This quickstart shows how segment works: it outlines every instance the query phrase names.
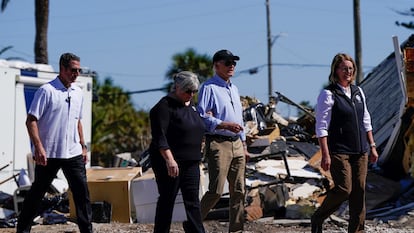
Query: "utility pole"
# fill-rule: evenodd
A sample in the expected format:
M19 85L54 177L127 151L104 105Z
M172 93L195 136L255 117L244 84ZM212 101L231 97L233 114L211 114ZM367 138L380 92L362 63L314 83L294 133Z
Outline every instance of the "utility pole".
M360 0L353 0L354 23L354 34L355 54L355 60L357 68L356 80L356 84L358 85L362 82L363 78L362 57L361 35L360 11Z
M271 51L272 43L271 29L270 24L270 5L269 0L266 0L266 9L267 33L267 40L268 60L268 93L269 103L270 101L273 93L272 86L272 55Z
M267 34L267 40L268 60L268 91L269 103L272 99L273 93L272 86L273 88L272 79L272 48L277 39L283 36L287 36L287 33L280 33L276 36L272 36L270 22L271 22L270 17L270 5L269 0L266 0L266 6Z

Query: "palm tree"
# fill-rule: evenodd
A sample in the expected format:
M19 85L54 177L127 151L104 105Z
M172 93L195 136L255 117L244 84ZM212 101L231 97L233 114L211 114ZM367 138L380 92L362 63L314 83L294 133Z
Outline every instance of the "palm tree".
M1 49L0 50L0 55L1 57L3 53L4 54L7 51L13 48L13 46L7 46ZM21 57L7 57L3 59L8 60L16 60L25 61L25 59Z
M401 26L406 28L409 29L414 30L414 21L407 22L403 22L397 21L395 22L397 26ZM398 11L396 12L404 16L414 16L414 8L410 8L409 10L403 11Z
M212 61L211 56L205 54L203 55L197 53L194 49L190 48L182 53L178 53L173 55L172 59L173 63L170 67L166 74L167 79L171 80L171 82L166 87L170 87L172 83L172 80L173 75L179 72L184 71L190 71L194 73L198 76L200 83L204 82L207 78L213 75L212 65Z
M1 55L7 51L8 50L12 49L14 47L12 46L7 46L3 48L0 50L0 55Z
M6 7L9 2L9 0L2 0L1 7L1 11L3 12L4 11Z
M49 7L49 0L35 0L35 15L36 33L34 47L35 59L35 63L48 64L48 52L47 45L48 47L47 40L48 27ZM6 8L10 0L2 0L1 5L1 11L3 12Z
M48 28L49 6L49 0L35 0L35 16L36 32L34 48L35 56L35 63L48 64L48 45L47 40Z

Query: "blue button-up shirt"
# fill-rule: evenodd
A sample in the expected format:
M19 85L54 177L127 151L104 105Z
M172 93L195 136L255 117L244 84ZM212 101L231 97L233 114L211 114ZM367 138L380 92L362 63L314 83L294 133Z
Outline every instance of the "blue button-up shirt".
M217 125L221 124L223 121L236 123L242 126L244 126L241 101L238 89L231 81L227 82L221 78L217 74L203 83L199 91L198 100L198 110L205 123L208 134L218 134L228 136L235 136L235 133L224 129L216 129ZM243 130L239 135L242 141L245 141L246 137Z

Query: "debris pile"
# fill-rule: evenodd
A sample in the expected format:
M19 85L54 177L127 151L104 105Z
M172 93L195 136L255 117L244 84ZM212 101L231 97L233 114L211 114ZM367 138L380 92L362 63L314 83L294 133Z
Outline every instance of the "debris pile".
M250 97L242 97L249 156L246 168L246 220L253 221L263 218L272 218L276 221L284 219L290 225L293 219L295 224L308 223L310 217L323 200L326 193L333 185L330 173L321 169L320 165L321 155L314 130L315 119L312 110L298 104L277 91L276 96L266 105ZM380 157L378 163L369 165L366 187L366 199L367 219L385 222L397 219L414 210L414 156L414 91L414 35L400 46L404 51L405 66L396 68L397 60L404 56L397 52L388 57L368 75L360 85L367 97L367 105L371 115L377 147ZM149 221L154 218L148 214L150 209L154 212L157 193L154 177L151 168L148 151L145 151L137 162L129 153L115 156L114 167L109 170L90 169L88 175L88 184L91 188L91 197L94 201L95 210L93 218L95 222L130 222ZM66 223L71 201L67 183L55 179L47 196L43 199L37 222L44 224ZM30 186L30 181L24 171L7 179L14 179L18 187L12 195L0 191L0 227L14 227L25 194ZM228 219L228 191L206 218L211 219ZM276 108L279 101L297 107L301 112L299 119L285 119L277 113ZM348 206L345 202L329 220L344 225L348 217ZM207 189L208 184L207 163L203 162L201 167L202 171L200 193L200 198ZM178 199L176 211L184 211L182 204ZM176 219L186 218L182 213L176 213Z

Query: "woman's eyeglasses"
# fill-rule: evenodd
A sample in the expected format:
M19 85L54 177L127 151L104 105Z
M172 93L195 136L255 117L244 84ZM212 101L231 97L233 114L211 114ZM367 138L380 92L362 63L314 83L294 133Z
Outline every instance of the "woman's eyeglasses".
M193 90L189 89L184 92L188 94L191 95L189 94L194 94L198 92L198 90Z
M348 72L352 73L354 70L354 68L350 67L343 67L338 69L342 70L341 71L345 73Z

